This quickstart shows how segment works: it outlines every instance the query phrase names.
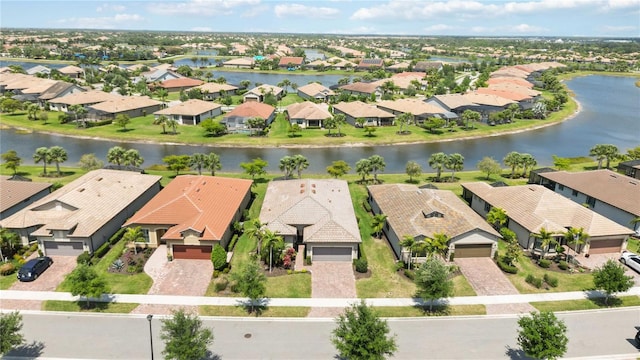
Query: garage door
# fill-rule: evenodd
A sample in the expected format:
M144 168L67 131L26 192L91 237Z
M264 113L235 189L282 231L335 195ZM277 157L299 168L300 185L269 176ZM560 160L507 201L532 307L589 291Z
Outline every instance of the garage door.
M492 245L490 244L455 244L455 258L485 257L490 257L491 253Z
M621 251L622 244L624 239L609 239L607 240L595 240L590 243L590 247L589 252L591 254L612 253L616 253Z
M352 261L352 247L313 247L312 261Z
M178 245L173 245L173 257L176 259L198 259L209 260L211 257L212 246L200 246Z
M76 256L80 255L83 251L83 242L66 242L44 241L45 252L47 256Z

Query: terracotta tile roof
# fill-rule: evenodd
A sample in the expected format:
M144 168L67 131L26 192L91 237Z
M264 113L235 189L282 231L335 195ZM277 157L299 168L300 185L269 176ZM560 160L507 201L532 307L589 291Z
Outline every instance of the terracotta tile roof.
M190 100L183 102L173 106L154 112L154 115L177 115L196 116L222 107L222 105L215 103L201 100L197 99L190 99Z
M171 79L161 82L159 86L163 88L182 88L193 87L201 85L205 82L204 81L195 79L188 78L184 77L184 78Z
M246 102L237 106L231 111L225 114L225 118L233 116L242 117L259 117L265 119L270 118L275 111L274 107L267 104L256 102Z
M90 106L92 109L103 112L108 113L117 113L154 106L158 106L162 104L162 102L155 100L149 98L145 96L129 96L123 97L114 100L106 101Z
M325 96L332 96L336 94L330 89L320 84L314 82L297 88L297 91L305 94L311 97L315 97L316 95L321 94Z
M204 94L204 92L213 93L218 93L222 91L226 91L229 92L238 90L239 88L235 86L227 84L221 84L212 82L208 82L196 87L198 89L200 89Z
M575 172L558 171L538 174L542 177L563 185L630 213L636 216L640 216L640 180L636 179L605 169L591 171Z
M159 184L162 176L140 174L124 171L100 169L92 171L75 180L8 218L0 221L0 226L15 229L26 229L32 227L38 228L32 235L50 236L50 230L70 230L69 237L87 237L91 236L143 194L151 188Z
M336 109L354 118L394 118L394 115L378 108L374 105L367 104L359 101L352 102L342 102L334 105L334 109Z
M376 103L376 106L385 110L387 109L403 113L410 113L414 115L419 115L442 114L447 111L435 105L429 104L421 100L413 98L404 98L406 99L390 100L386 100Z
M284 56L286 57L281 57L279 62L279 66L286 66L290 64L298 66L303 64L304 62L304 58L302 57L290 57Z
M307 102L295 103L287 106L286 110L289 115L290 119L322 120L332 117L332 114L329 112L327 104L317 104L312 102L306 101Z
M387 215L387 220L399 236L410 235L414 237L421 235L431 238L435 233L443 233L447 235L453 240L457 237L473 231L479 230L492 236L496 239L501 236L481 217L451 191L445 190L419 189L416 185L400 184L390 184L388 185L376 185L368 186L369 191L379 206L383 214ZM426 217L433 212L441 213L443 217Z
M499 187L493 187L483 182L461 184L463 188L469 190L487 202L492 206L504 209L511 220L519 224L532 233L538 233L543 228L557 234L563 234L568 227L583 228L591 237L617 235L631 235L633 231L610 220L552 191L541 185L530 185Z
M367 94L371 94L375 92L379 89L380 85L378 82L369 82L371 83L363 82L358 82L341 86L340 85L340 89L347 91L363 93Z
M357 243L361 242L360 234L348 188L347 181L334 179L326 180L303 179L301 180L273 181L269 183L262 206L260 216L261 221L267 223L266 228L284 235L288 234L292 235L296 234L295 225L304 225L303 238L304 243L323 242L334 242Z
M483 94L476 92L472 92L461 95L469 101L476 104L483 105L502 107L507 106L516 102L512 100L500 96L494 95Z
M219 177L213 176L184 175L177 177L173 180L122 226L134 226L146 224L171 226L161 238L183 240L181 232L191 229L201 234L199 240L220 240L231 224L243 201L250 191L252 180Z
M50 188L53 184L42 182L18 181L0 178L0 212L10 208L39 193L44 190Z
M94 104L106 101L122 98L122 96L115 94L108 93L98 90L89 90L91 91L82 92L71 94L65 96L52 99L50 102L56 104L74 105L79 104L79 105Z

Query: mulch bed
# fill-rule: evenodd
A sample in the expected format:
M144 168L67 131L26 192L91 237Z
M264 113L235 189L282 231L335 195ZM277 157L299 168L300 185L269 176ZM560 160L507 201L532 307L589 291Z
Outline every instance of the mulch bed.
M370 278L372 274L371 269L368 269L366 273L361 273L354 270L355 280L356 278L356 280L368 278Z
M129 249L120 256L119 260L121 260L123 264L122 268L118 269L111 264L109 264L108 272L112 273L123 274L131 274L131 275L142 272L146 263L146 262L156 249L154 248L148 248L146 249L139 249L136 254L133 249Z

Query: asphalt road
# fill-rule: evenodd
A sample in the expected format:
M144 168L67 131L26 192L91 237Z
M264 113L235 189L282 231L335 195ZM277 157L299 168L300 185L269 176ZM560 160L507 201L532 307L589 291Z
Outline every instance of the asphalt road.
M130 315L58 313L34 313L24 312L23 317L23 331L29 346L10 352L7 358L24 357L94 359L150 359L149 324L144 316ZM394 358L399 359L523 359L516 343L517 316L484 316L417 319L389 319L389 325L397 337L398 351ZM329 337L335 324L330 320L300 319L262 319L248 318L238 319L201 317L205 326L213 328L215 339L210 351L219 359L332 359L337 355ZM568 325L569 349L566 356L570 358L581 357L619 359L636 359L640 354L633 344L636 326L640 326L640 307L617 310L564 313L558 314ZM152 322L155 359L162 359L161 352L164 346L160 338L161 317L155 316Z

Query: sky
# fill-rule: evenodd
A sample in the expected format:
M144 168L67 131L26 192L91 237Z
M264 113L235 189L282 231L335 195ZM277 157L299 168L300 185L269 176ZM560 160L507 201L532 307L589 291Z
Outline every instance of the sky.
M468 0L295 0L291 1L273 0L187 0L105 1L1 0L0 5L0 27L7 28L113 29L127 30L290 33L415 35L502 36L536 36L567 37L576 36L621 38L640 37L640 0L522 0L500 1Z

